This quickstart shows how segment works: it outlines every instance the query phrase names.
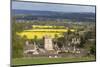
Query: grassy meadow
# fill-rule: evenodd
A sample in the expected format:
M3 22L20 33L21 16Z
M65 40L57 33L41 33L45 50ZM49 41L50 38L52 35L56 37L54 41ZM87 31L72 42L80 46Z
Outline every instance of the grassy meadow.
M25 65L34 64L32 65L37 64L47 64L52 63L50 64L55 63L60 63L69 62L67 63L72 62L76 62L89 61L95 61L95 57L82 57L78 58L80 57L76 58L69 58L65 57L57 58L50 58L42 57L38 58L32 57L34 58L18 58L12 59L12 65Z

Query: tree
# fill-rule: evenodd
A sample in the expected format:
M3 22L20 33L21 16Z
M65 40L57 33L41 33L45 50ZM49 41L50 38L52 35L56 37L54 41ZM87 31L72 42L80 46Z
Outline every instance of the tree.
M96 53L96 45L92 45L90 48L90 53L93 55L97 54Z
M54 44L58 43L57 42L58 36L58 34L55 34L55 36L53 40Z
M69 31L65 33L64 34L65 43L64 41L66 47L67 46L68 46L69 43L71 43L73 37L74 39L75 35L75 34L70 31Z
M33 42L37 43L37 35L34 35L34 37Z
M61 37L57 39L57 43L59 48L62 48L63 44L64 46L65 41L64 37Z
M24 39L19 37L19 36L14 35L12 41L12 57L15 58L23 57L23 49L25 41Z
M15 33L18 32L19 32L23 30L24 29L19 27L21 26L15 22L15 18L13 18L12 29L12 57L15 58L23 57L23 49L25 41L25 38L22 38Z

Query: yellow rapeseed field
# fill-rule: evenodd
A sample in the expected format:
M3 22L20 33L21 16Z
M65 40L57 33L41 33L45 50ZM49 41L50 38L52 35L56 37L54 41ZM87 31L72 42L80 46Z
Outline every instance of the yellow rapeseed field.
M63 33L68 31L68 29L43 29L44 27L48 27L46 26L42 27L44 26L40 27L42 26L37 26L41 28L42 29L36 29L24 30L25 31L18 33L20 32L16 32L16 34L22 37L26 36L28 40L29 39L34 39L36 35L37 37L37 39L41 39L42 38L46 35L51 36L49 37L54 38L56 34L58 37L63 37ZM70 29L70 31L74 32L75 30L74 29ZM53 26L48 26L51 27ZM36 27L36 26L35 25L35 27ZM34 27L33 26L33 28L34 28Z

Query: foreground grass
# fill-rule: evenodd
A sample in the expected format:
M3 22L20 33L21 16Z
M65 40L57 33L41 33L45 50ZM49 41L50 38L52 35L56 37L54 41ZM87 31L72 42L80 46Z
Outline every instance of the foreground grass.
M22 65L35 64L43 64L56 63L69 62L74 62L87 61L94 61L95 59L95 57L88 57L74 58L65 58L67 57L61 58L43 58L39 57L41 58L20 58L12 59L12 65Z

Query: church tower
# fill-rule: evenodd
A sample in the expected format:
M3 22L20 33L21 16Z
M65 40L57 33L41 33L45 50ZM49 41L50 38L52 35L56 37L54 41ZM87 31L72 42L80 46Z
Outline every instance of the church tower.
M53 46L52 39L51 37L46 35L44 38L44 46L45 50L53 50Z

